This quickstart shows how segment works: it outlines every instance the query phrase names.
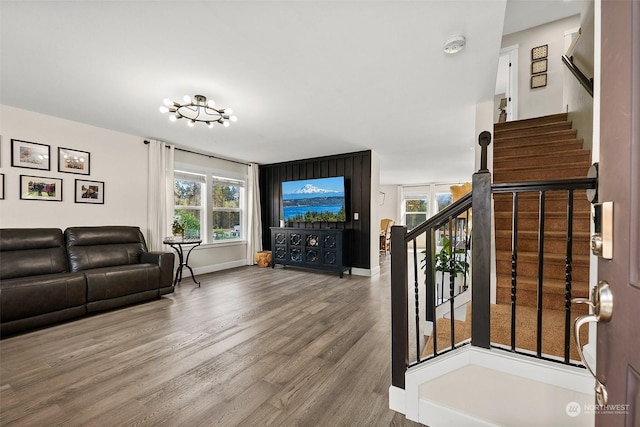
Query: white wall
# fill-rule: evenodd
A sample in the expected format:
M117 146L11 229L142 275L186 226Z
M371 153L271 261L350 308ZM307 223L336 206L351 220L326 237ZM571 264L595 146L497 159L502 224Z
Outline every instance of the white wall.
M6 106L0 106L0 130L1 138L0 173L5 174L5 199L0 202L0 228L46 227L65 228L71 226L118 225L139 226L146 234L147 226L147 148L141 138L109 130ZM11 138L50 145L51 165L50 171L11 167ZM19 200L20 175L28 175L63 179L62 201ZM58 147L90 152L90 176L58 172ZM74 204L74 189L75 179L84 179L104 182L104 204Z
M401 205L402 201L399 197L399 186L386 185L386 186L379 186L378 198L376 194L372 194L372 199L374 199L377 204L376 208L378 213L377 224L379 228L381 219L386 218L391 218L396 224L400 224L401 220Z
M563 103L565 110L569 113L568 118L573 122L573 128L577 130L577 137L584 140L583 147L590 150L593 145L593 110L594 100L567 68L563 67L564 88L563 93ZM594 48L595 44L594 33L594 3L585 1L585 8L581 14L580 26L581 34L572 54L574 62L587 77L594 77Z
M518 119L524 119L559 113L564 111L563 98L563 66L561 58L564 53L564 31L580 26L580 15L570 17L526 30L504 36L502 40L502 47L514 45L519 45L518 66ZM548 59L547 86L542 88L530 89L531 69L531 48L548 44Z
M378 153L371 151L371 186L370 209L371 214L370 223L370 268L368 273L373 276L374 275L379 274L380 269L379 256L379 227L380 223L379 218L376 213L378 212L378 198L374 196L380 193L380 159ZM366 272L355 271L355 274L361 274Z

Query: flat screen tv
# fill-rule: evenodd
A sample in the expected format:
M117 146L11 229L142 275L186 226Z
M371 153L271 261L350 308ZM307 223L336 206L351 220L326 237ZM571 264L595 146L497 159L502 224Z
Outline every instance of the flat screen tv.
M285 221L298 222L346 222L345 193L345 183L344 176L336 177L312 179L282 182L282 195Z

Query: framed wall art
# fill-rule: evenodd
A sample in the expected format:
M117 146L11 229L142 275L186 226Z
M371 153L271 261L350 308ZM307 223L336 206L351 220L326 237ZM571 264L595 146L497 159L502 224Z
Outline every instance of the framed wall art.
M77 174L90 175L90 153L82 151L59 147L58 150L58 171Z
M531 65L531 74L536 74L544 72L548 72L547 71L548 64L547 59L540 59L542 60L533 61Z
M44 144L36 143L14 139L11 139L11 153L12 161L11 166L33 169L46 170L50 170L50 146Z
M548 54L548 45L543 45L532 48L531 53L531 60L533 61L544 58L547 58Z
M62 201L62 179L57 178L41 177L36 176L20 175L20 200L37 200L58 201Z
M0 174L0 200L4 200L5 196L5 185L4 174Z
M531 83L530 85L531 89L537 88L544 87L547 85L547 75L548 74L544 73L543 74L533 75L531 78Z
M75 203L104 204L104 182L98 181L91 181L79 179L75 179Z
M50 170L50 147L49 145L13 139L11 141L11 166L33 169L46 170Z

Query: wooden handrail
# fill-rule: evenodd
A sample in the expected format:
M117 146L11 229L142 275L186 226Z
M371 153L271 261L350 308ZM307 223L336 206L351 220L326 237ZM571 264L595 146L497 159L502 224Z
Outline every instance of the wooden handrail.
M588 78L574 63L572 57L568 57L567 55L563 55L562 59L565 64L581 84L587 91L592 98L593 94L594 83L593 78Z

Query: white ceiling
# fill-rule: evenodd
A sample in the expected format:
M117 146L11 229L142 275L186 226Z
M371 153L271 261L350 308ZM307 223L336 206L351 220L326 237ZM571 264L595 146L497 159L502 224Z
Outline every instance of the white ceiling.
M561 8L580 2L499 0L345 1L1 1L1 50L0 103L139 136L164 140L194 150L249 162L270 163L371 149L380 155L382 184L404 184L468 180L473 170L475 135L475 105L493 98L501 39L506 10L505 31L513 32L576 13ZM157 110L166 96L179 101L182 96L200 94L215 100L218 106L232 107L239 120L228 128L197 125L191 129L182 121L172 123ZM460 54L448 56L441 51L445 39L458 33L466 36L467 46Z

